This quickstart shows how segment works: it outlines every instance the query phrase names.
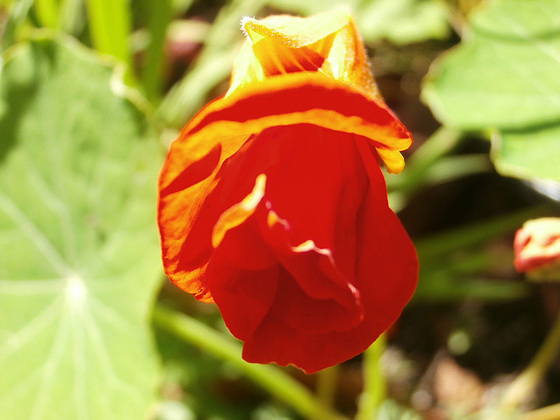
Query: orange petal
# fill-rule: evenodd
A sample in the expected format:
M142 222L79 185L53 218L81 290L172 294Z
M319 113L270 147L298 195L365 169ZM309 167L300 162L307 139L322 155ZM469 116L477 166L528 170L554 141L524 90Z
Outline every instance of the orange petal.
M341 9L310 17L274 16L262 20L244 19L243 25L248 37L235 63L230 90L227 95L209 104L184 128L179 137L172 145L159 179L159 196L158 219L161 235L164 266L169 277L182 288L204 301L211 301L212 297L201 282L214 244L220 244L226 231L250 217L250 212L240 212L243 206L230 209L231 213L220 216L219 208L208 209L206 200L219 183L219 172L226 160L237 153L248 140L270 128L306 124L367 138L391 173L399 173L405 165L400 152L411 145L411 135L381 100L370 72L364 47L350 15ZM206 222L197 227L193 223L198 218ZM214 224L219 217L223 218L215 229ZM188 253L187 263L179 261Z
M197 279L204 271L205 262L202 249L199 262L187 268L179 267L178 261L196 215L201 211L205 199L216 186L218 172L224 161L237 152L248 139L272 127L292 126L300 124L308 124L343 133L354 134L368 139L385 161L390 172L399 172L404 165L400 151L406 149L411 143L410 134L383 103L370 98L329 77L307 73L293 73L271 78L213 102L203 109L185 128L171 147L159 179L160 192L158 214L161 233L164 265L167 273L173 281L202 300L209 299ZM204 240L190 237L190 247L201 247Z

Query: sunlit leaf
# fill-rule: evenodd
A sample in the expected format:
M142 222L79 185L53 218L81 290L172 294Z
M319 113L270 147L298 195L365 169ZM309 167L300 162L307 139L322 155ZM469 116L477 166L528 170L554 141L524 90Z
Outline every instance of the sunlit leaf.
M527 2L516 0L497 0L473 14L467 35L460 45L442 56L434 65L424 87L423 95L437 117L447 125L463 129L497 129L503 132L501 136L495 136L493 144L493 155L498 169L509 175L524 177L539 177L560 180L560 153L558 133L560 128L560 22L557 18L560 12L560 0L534 0Z
M158 282L160 267L154 222L155 182L161 154L147 120L123 94L126 90L111 66L101 63L97 57L72 42L42 38L21 45L9 51L0 79L0 325L0 417L12 420L51 420L71 419L136 420L144 418L155 395L158 368L147 320Z
M357 21L362 35L367 43L380 39L386 39L396 44L404 44L424 41L430 39L443 39L449 36L450 30L448 25L446 8L443 2L430 0L377 0L373 1L362 1L361 5L356 12Z
M549 126L544 125L526 130L512 130L497 132L493 140L493 160L497 170L506 175L528 178L538 177L560 181L560 123Z
M309 15L325 11L343 5L353 10L359 30L366 42L372 42L382 39L386 39L397 44L404 44L423 41L430 39L439 39L446 38L449 34L445 5L441 2L432 0L351 0L344 2L337 0L269 0L270 4L280 9L304 15Z

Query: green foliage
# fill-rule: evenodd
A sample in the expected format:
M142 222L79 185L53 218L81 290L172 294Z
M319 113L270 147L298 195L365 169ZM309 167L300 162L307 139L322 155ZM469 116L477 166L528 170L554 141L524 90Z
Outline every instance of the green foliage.
M131 64L131 53L129 43L129 39L131 28L131 11L127 0L87 0L90 28L92 43L96 48L100 52L111 55L130 66Z
M449 26L447 22L446 9L442 2L431 0L352 0L343 3L337 0L310 0L306 1L294 0L270 0L269 4L283 10L288 10L304 15L314 14L343 5L353 10L360 33L367 42L373 42L382 39L386 39L397 44L405 44L433 39L443 39L449 35Z
M3 315L0 322L0 414L12 420L89 418L94 419L136 420L143 418L155 396L158 365L146 319L158 285L160 269L154 219L155 180L162 155L146 117L125 97L126 89L112 67L72 41L44 37L33 40L9 50L0 81L0 131L2 135L0 154L0 305Z
M57 2L53 0L36 0L34 3L38 18L44 27L56 28L58 23L59 11Z
M76 33L83 27L84 13L84 7L83 0L35 0L33 3L36 17L41 26L53 29L59 29L69 33Z
M560 180L560 144L558 140L560 125L560 28L556 18L560 12L560 0L535 0L528 2L517 0L498 0L473 14L463 42L436 61L425 84L423 95L435 114L444 124L466 130L496 129L500 132L493 137L493 156L497 169L505 174L522 177L539 177Z
M479 272L491 267L496 261L489 257L486 250L480 246L490 240L513 230L535 214L542 214L543 209L539 207L499 217L489 220L481 221L418 240L415 243L421 264L419 285L414 297L415 301L450 301L471 298L488 301L492 300L497 301L518 299L526 295L527 289L525 284L511 281L496 282L486 278L480 278ZM513 255L506 256L511 259Z
M0 42L4 52L0 82L0 323L0 418L15 420L115 420L219 418L265 420L295 418L344 418L332 404L335 396L347 398L342 391L348 371L361 381L356 367L361 360L366 379L357 418L418 419L418 414L390 400L394 391L379 368L386 342L381 340L360 358L331 375L331 395L322 395L326 376L319 376L315 394L281 368L244 363L240 343L213 325L214 316L189 317L171 306L204 314L205 309L173 296L171 305L154 304L161 268L155 222L155 184L163 153L156 140L157 134L176 131L209 100L221 92L242 37L238 24L242 15L261 17L275 11L308 15L341 6L350 8L368 48L383 47L380 86L399 116L410 119L412 93L395 95L395 91L421 78L434 50L451 47L449 19L457 28L475 0L228 0L207 2L188 0L0 0ZM496 0L484 2L461 31L464 40L436 61L424 85L423 96L444 126L432 134L432 125L411 128L418 140L402 174L387 178L391 208L410 212L421 193L472 175L492 172L487 151L469 147L469 130L492 133L492 160L500 173L526 178L541 177L560 181L560 0ZM479 219L469 224L453 219L453 227L415 239L421 264L420 281L415 298L416 307L441 303L512 301L530 295L532 288L516 280L511 272L511 234L525 219L544 214L540 206ZM189 56L174 57L167 47L169 25L194 23L208 27L201 46L197 37L181 40ZM223 398L218 389L224 382L235 383L241 376L260 388L256 399ZM37 34L37 27L74 35L76 39ZM158 132L137 105L154 111ZM179 68L189 67L182 76L166 66L180 59ZM150 336L155 329L158 339L157 355ZM470 418L491 418L484 410ZM433 211L444 199L420 210ZM438 208L436 213L448 218L450 212ZM498 249L488 248L507 236ZM481 202L477 206L488 209L493 203ZM497 266L502 278L492 279ZM119 62L117 71L107 55ZM141 90L147 99L125 85ZM493 407L492 418L502 415Z
M198 346L208 353L218 357L222 360L228 361L246 376L280 400L287 403L300 413L309 418L316 417L328 420L345 420L345 418L333 412L327 407L322 406L320 401L315 398L303 385L273 366L246 363L241 357L241 345L228 337L226 337L200 322L163 306L157 306L154 311L154 321L162 330L175 335Z
M169 126L179 129L194 115L203 104L209 92L219 83L227 78L231 72L234 56L237 52L243 38L239 29L240 17L248 15L255 15L265 4L267 0L232 0L228 5L222 8L205 39L203 49L198 56L195 64L183 78L171 88L158 108L158 116Z
M408 160L404 171L397 177L387 177L387 185L389 193L389 203L394 212L398 212L404 208L413 194L423 188L452 181L465 176L487 172L491 166L486 155L481 153L464 155L454 155L453 151L458 148L464 139L459 131L442 127L426 140Z
M147 9L145 14L148 16L148 23L150 38L148 46L146 50L146 63L142 72L142 80L145 93L148 98L153 99L158 99L162 88L163 61L166 33L172 17L172 0L161 0L157 2L149 1L144 1L144 7Z
M404 408L400 406L395 402L391 400L386 400L381 406L378 414L377 415L376 420L421 420L420 416L412 410Z
M429 0L377 0L373 1L362 1L356 10L357 22L362 35L367 42L371 42L381 39L386 39L396 44L406 44L424 41L430 39L446 39L449 35L449 27L446 15L446 8L442 2Z
M8 1L2 6L6 8L0 11L3 15L0 21L0 41L1 51L3 51L11 45L12 45L16 37L17 33L21 28L26 26L25 23L32 5L33 5L33 0L23 0L19 1Z
M502 174L530 179L536 177L560 181L560 133L560 120L558 124L546 124L521 130L503 130L494 133L492 157L496 167Z

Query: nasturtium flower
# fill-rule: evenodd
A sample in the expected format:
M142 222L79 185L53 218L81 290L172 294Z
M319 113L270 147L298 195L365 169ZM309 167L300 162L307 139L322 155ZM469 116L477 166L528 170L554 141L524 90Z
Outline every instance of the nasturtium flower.
M418 265L414 247L396 215L388 207L386 185L379 165L383 162L389 173L399 173L405 164L400 152L411 145L411 135L382 101L373 79L361 39L349 14L339 10L309 17L273 16L260 20L246 18L241 22L247 38L236 59L228 92L202 109L173 142L160 176L158 217L165 271L175 284L204 302L216 302L231 333L244 342L243 356L248 362L291 364L311 373L351 358L364 350L395 321L415 290Z
M537 280L544 280L549 279L556 280L560 280L560 218L541 218L527 221L516 233L514 241L515 262L515 266L518 271L528 273L530 278Z

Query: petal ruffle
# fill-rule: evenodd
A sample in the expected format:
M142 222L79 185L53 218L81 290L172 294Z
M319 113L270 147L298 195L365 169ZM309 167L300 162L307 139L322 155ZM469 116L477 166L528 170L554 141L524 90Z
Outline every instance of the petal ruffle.
M354 286L359 290L363 308L363 316L360 322L343 329L332 328L329 332L319 328L307 329L289 321L289 315L285 311L286 302L301 300L306 295L298 283L281 276L272 307L251 338L245 341L244 356L247 361L265 363L273 361L281 365L293 364L311 373L352 357L363 351L396 320L405 304L410 298L416 286L418 264L414 247L396 215L388 208L383 177L375 162L374 153L364 139L357 139L356 144L369 180L369 187L356 218L356 261ZM315 307L310 301L303 304L320 314L320 306Z
M310 373L340 362L365 350L397 317L417 284L417 259L412 243L387 203L386 187L378 162L383 161L390 173L399 173L405 164L400 152L411 145L411 135L381 100L370 71L364 48L351 16L339 10L307 18L277 16L258 21L246 17L242 24L248 36L235 63L229 92L200 111L172 144L159 179L158 219L165 271L174 283L200 300L216 302L230 331L245 342L243 355L247 361L295 365Z
M394 213L388 208L384 180L377 164L375 153L367 139L307 124L271 128L252 138L233 156L224 163L215 177L216 184L201 206L205 209L194 221L192 231L199 231L198 225L226 226L212 247L210 239L206 241L208 249L201 285L212 295L232 333L245 342L244 356L248 361L294 364L310 373L349 358L361 352L397 318L415 287L417 262L412 244ZM189 251L184 249L181 256L188 256Z
M225 161L216 177L216 185L200 205L203 210L193 220L177 259L177 268L190 271L195 263L203 268L199 273L196 286L203 290L203 296L207 296L210 286L200 279L205 277L204 270L229 230L241 224L252 214L265 195L260 236L267 242L265 247L276 251L276 259L302 278L306 292L324 299L320 294L328 293L338 299L346 299L348 307L355 301L346 280L338 279L338 285L322 282L313 269L304 274L290 259L292 255L314 250L321 256L320 249L329 250L335 255L322 254L324 261L334 256L339 267L351 278L354 268L355 215L368 184L351 136L309 125L297 125L269 129L251 139L237 154ZM243 237L243 242L232 248L229 254L235 255L228 264L237 264L239 269L258 269L267 259L260 246L256 247L250 241L259 242L254 231ZM245 258L236 257L243 249L251 250ZM264 182L257 181L267 177L265 193ZM314 245L310 248L305 246L310 240ZM213 234L214 247L210 238Z
M235 94L215 101L204 108L182 132L178 139L173 143L160 176L160 192L158 214L162 244L164 266L169 277L182 288L205 301L212 300L202 288L198 279L205 269L203 251L186 266L179 263L184 246L185 238L189 237L190 247L205 249L206 240L194 240L192 229L193 221L201 210L212 213L205 217L212 218L216 215L203 206L204 200L217 184L217 174L224 161L234 154L252 137L271 127L282 127L306 123L343 133L355 134L367 138L385 161L389 171L399 172L404 164L399 151L407 148L411 142L410 134L383 103L369 98L328 77L315 74L297 73L269 79L261 83L247 87L242 94Z

